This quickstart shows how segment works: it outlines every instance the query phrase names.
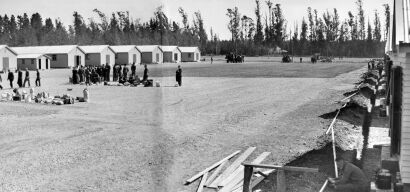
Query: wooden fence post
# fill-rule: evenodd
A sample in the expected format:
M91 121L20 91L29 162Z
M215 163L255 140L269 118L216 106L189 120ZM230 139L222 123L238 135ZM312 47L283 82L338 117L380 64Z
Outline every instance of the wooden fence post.
M278 169L277 172L277 181L276 185L277 192L286 192L286 179L285 170L281 169Z
M251 182L251 178L253 173L253 168L254 167L245 165L244 172L243 190L243 192L251 192L250 186Z

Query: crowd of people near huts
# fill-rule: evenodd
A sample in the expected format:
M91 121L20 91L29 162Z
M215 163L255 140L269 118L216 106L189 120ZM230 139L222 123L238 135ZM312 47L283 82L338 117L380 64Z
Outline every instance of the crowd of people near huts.
M117 82L121 85L132 85L136 86L142 83L145 86L153 86L152 80L149 80L148 77L149 71L147 65L144 66L143 76L141 80L136 73L137 67L135 63L129 67L126 65L116 64L111 68L109 64L98 66L80 66L73 68L71 82L74 84L83 84L88 85L105 83L103 84L107 85L110 81ZM176 74L176 81L178 82L178 86L182 86L182 70L179 65ZM111 70L112 72L112 80L111 77Z
M131 65L131 73L129 73L130 69L125 65L115 64L112 69L110 65L106 64L107 65L95 66L81 66L73 68L72 73L72 84L84 84L88 85L95 84L99 84L103 82L111 82L111 72L112 70L112 81L122 83L129 82L134 83L134 82L139 84L140 79L138 77L136 73L136 67L135 63ZM144 77L143 81L148 80L148 70L146 64L145 66Z
M31 88L30 77L30 73L28 69L26 67L24 74L24 82L23 79L23 72L21 69L17 69L16 71L17 75L17 84L19 88L23 88L26 87L26 82L29 88L30 86ZM14 85L15 75L13 71L9 69L7 73L7 79L9 82L10 88L14 88ZM37 68L36 72L36 76L35 83L36 87L40 87L41 85L40 71ZM5 88L1 84L3 80L1 74L0 76L0 89L1 89Z

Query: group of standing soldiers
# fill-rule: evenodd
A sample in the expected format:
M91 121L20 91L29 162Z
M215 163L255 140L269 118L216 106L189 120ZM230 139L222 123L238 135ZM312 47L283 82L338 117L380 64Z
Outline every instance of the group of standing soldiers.
M92 83L97 84L95 83L107 82L111 81L110 77L111 67L109 64L104 65L100 66L86 66L88 67L81 66L73 68L72 73L72 84L78 84L84 82L88 85ZM124 82L128 81L128 74L130 69L125 65L121 66L120 64L115 64L113 68L113 81ZM137 78L136 71L136 66L134 62L131 67L131 74L130 78ZM145 64L144 68L143 83L148 79L148 69Z
M86 66L88 67L81 66L73 68L72 73L72 83L74 84L78 84L84 82L88 85L92 83L100 83L103 81L108 81L110 80L110 76L111 66L107 64L107 65L102 64L104 65L100 66Z
M25 71L25 75L24 80L23 82L23 73L19 68L17 71L17 84L19 88L25 87L27 82L29 88L31 86L30 81L30 74L28 69L26 67ZM10 84L10 88L13 88L13 82L15 78L14 79L14 74L9 68L7 78ZM40 75L40 73L38 69L36 71L36 78L35 82L36 86L41 86ZM0 83L2 82L2 79L0 74ZM0 84L0 89L3 89L3 86Z

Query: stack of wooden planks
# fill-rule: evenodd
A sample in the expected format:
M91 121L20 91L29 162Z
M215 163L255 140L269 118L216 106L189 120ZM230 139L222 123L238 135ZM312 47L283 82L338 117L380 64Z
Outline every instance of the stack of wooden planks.
M236 151L228 156L210 166L197 174L186 180L185 186L201 178L200 184L197 189L197 192L202 192L206 189L207 191L212 190L220 192L240 192L243 190L244 168L245 167L241 164L255 151L256 147L250 147L243 152L240 156L230 163L229 160L240 153L240 151ZM255 178L252 182L251 187L252 188L265 179L268 175L275 170L266 170L258 169L254 171ZM259 164L267 158L270 154L270 152L264 152L251 162L255 164Z

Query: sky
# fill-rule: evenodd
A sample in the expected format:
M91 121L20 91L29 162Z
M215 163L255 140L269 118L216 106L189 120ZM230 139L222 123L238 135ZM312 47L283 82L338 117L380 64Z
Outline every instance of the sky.
M233 8L237 6L240 14L252 17L254 20L255 0L0 0L0 15L8 14L21 15L25 13L30 15L37 12L40 13L44 20L49 17L53 19L58 18L67 26L73 24L73 12L78 11L88 23L88 18L93 18L98 21L98 15L92 11L96 8L109 16L112 12L123 11L130 11L130 16L134 19L141 19L141 21L148 21L153 15L153 13L158 6L163 5L167 15L172 21L176 21L182 25L181 17L178 12L178 7L183 7L188 14L189 23L193 21L195 11L201 12L206 30L209 34L211 27L220 39L230 39L230 34L227 28L228 18L226 14L228 8ZM271 0L275 4L280 3L283 10L284 16L288 23L288 29L291 29L296 24L300 26L301 21L303 17L307 18L307 8L317 9L320 15L327 10L332 11L336 7L341 19L347 18L348 11L357 12L355 2L357 0ZM366 18L372 22L374 17L374 11L378 9L383 25L384 21L384 9L382 5L386 3L392 5L392 0L363 0L363 5ZM264 15L268 13L265 0L260 0L261 4L261 13Z

